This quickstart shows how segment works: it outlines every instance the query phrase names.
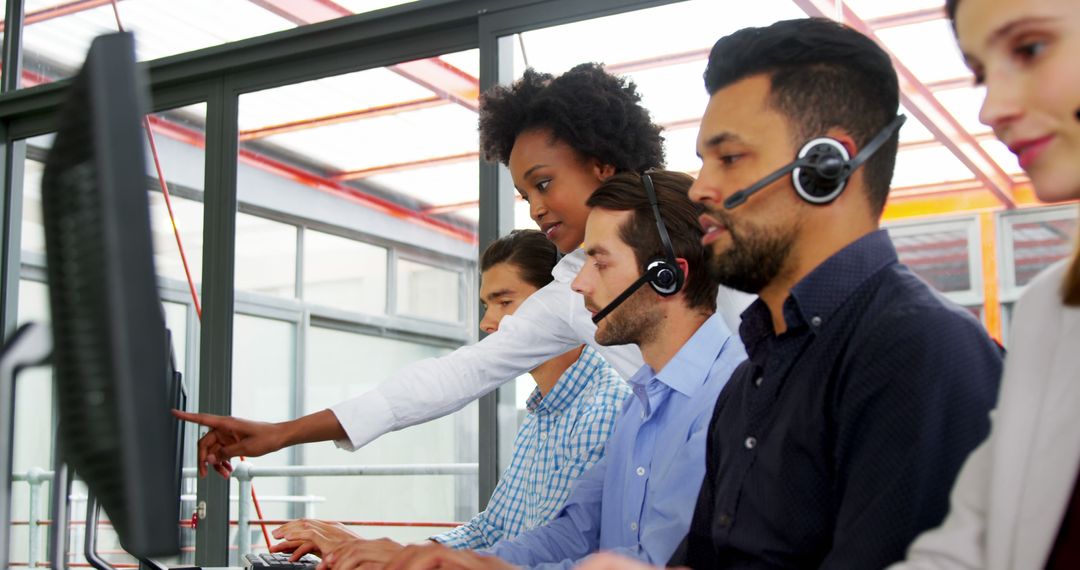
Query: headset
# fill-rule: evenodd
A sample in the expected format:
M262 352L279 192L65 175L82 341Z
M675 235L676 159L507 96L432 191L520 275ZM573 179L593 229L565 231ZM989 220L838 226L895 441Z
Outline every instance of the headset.
M747 201L750 196L772 184L790 172L796 193L803 199L811 204L822 205L832 202L842 193L851 174L876 153L906 121L906 115L900 114L875 136L854 158L850 158L848 151L842 143L830 137L820 137L809 141L800 150L796 159L747 188L734 193L723 202L724 209L733 209Z
M594 323L598 323L626 300L643 285L648 283L658 295L665 297L674 295L682 289L685 281L685 274L677 262L665 223L663 222L658 203L657 195L650 175L646 173L641 176L641 180L646 190L654 215L658 231L666 257L657 257L650 260L645 264L644 273L615 299L592 318Z

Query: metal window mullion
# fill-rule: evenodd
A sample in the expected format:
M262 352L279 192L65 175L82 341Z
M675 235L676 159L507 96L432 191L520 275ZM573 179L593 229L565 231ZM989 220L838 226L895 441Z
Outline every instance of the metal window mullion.
M204 413L229 414L231 410L235 251L237 200L238 125L238 97L228 78L218 80L207 101L205 191L202 293L203 309L200 345L200 381L199 410ZM212 474L198 481L197 502L206 504L206 517L200 520L196 533L196 563L201 566L227 566L229 561L229 481Z

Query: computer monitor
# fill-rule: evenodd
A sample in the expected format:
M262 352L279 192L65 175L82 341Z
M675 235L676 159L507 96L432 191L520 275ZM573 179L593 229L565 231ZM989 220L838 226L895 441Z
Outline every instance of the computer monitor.
M71 85L59 118L59 127L42 177L42 201L54 348L53 363L59 414L59 451L106 511L124 549L138 558L173 556L179 552L178 427L168 411L176 396L162 306L158 296L152 253L142 127L144 93L136 68L133 36L122 33L95 38L83 67Z

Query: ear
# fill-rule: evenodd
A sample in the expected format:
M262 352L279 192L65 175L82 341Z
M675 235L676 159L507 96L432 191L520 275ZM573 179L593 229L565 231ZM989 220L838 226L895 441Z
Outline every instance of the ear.
M827 137L835 139L843 145L847 151L849 156L853 157L857 154L858 148L852 136L845 130L835 127L826 132Z
M684 277L683 284L683 290L685 290L686 285L689 279L690 273L689 264L685 258L678 257L675 261L677 266L681 269Z
M597 179L602 182L613 176L616 172L614 165L601 163L599 160L593 159L592 164L593 172Z

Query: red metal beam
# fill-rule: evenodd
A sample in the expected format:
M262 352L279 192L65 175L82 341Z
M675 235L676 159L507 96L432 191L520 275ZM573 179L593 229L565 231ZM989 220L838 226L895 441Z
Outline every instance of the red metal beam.
M627 62L605 65L605 70L616 75L655 68L707 60L711 49L701 49L678 53L663 55Z
M304 25L334 19L353 14L354 13L330 0L249 0L250 2L298 25Z
M61 17L91 9L111 4L111 0L75 0L33 12L28 13L24 15L24 25L28 25ZM0 19L0 33L5 29L5 23Z
M900 60L881 40L870 26L863 20L845 3L841 2L843 22L877 42L892 58L900 83L900 97L903 104L921 123L965 165L1006 208L1013 209L1017 205L1013 195L1014 182L1004 171L934 96L932 92ZM834 12L835 3L831 0L793 0L797 5L812 17L827 17Z
M478 160L479 152L473 151L452 155L422 159L349 171L345 171L335 174L332 178L338 181L346 181L367 178L373 176L420 168L446 165Z
M390 70L408 79L429 89L441 97L458 104L474 112L478 110L479 84L478 79L437 57L407 62L390 66Z
M474 232L454 225L385 199L369 194L358 189L294 166L283 163L247 149L240 148L238 157L240 161L273 174L319 190L334 194L344 199L362 204L372 209L397 218L405 219L468 243L475 243L477 238ZM155 132L200 148L205 146L205 138L202 132L183 126L151 114L149 120Z
M239 136L239 141L246 141L291 132L322 127L342 123L414 111L447 104L446 100L439 97L433 97L396 103L306 119L240 131Z
M890 15L867 19L866 23L875 30L881 29L923 23L943 19L947 16L943 7L937 7L892 14Z

